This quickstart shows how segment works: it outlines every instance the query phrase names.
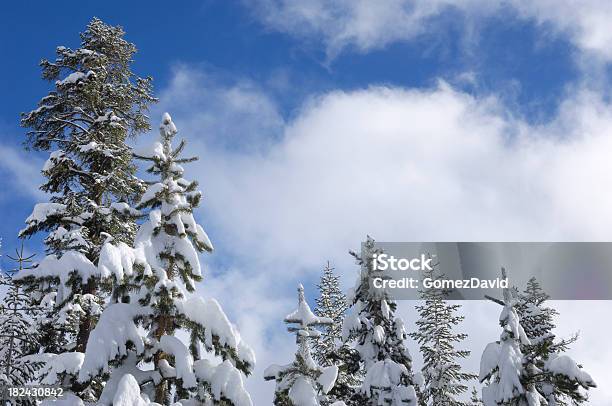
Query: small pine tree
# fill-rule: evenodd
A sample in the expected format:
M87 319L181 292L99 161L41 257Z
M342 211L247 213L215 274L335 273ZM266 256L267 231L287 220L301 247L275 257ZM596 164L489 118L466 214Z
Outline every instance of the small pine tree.
M313 341L313 355L318 364L324 367L334 365L338 366L338 376L335 384L328 397L332 401L346 399L351 396L352 388L359 385L362 378L357 371L349 370L352 361L358 354L348 346L342 343L342 325L348 305L346 297L340 288L339 277L334 272L328 261L318 284L320 295L316 300L317 305L313 311L317 316L329 318L334 322L330 325L322 325L321 330L321 336Z
M319 327L330 326L334 323L331 318L314 315L305 299L303 286L299 284L298 293L298 308L293 312L284 318L284 322L289 325L288 331L296 334L296 342L298 346L294 361L290 364L282 366L272 365L264 370L264 379L269 380L276 380L274 406L314 406L331 403L326 395L332 388L337 377L338 369L335 365L324 367L319 366L313 358L310 351L311 341L320 337Z
M488 298L504 307L499 320L503 330L499 341L488 345L482 355L480 369L480 380L487 383L482 392L484 406L506 405L511 406L538 406L542 404L557 405L579 404L586 400L586 396L580 392L580 388L587 390L597 386L590 375L572 359L566 355L554 352L554 336L550 330L554 327L552 316L556 313L551 309L547 310L542 306L547 297L535 279L531 279L525 293L521 296L515 287L505 288L503 300ZM502 267L502 278L506 278L506 272ZM562 349L567 346L562 343L557 349ZM526 320L522 321L520 313L526 316ZM526 331L533 336L528 338Z
M395 315L397 305L386 290L373 289L371 282L379 271L374 269L372 262L374 255L382 252L375 247L375 241L369 237L362 247L362 255L351 252L360 267L360 275L353 293L349 299L352 304L351 312L345 319L343 325L343 340L351 342L358 355L355 370L362 369L366 374L361 386L352 397L344 402L360 405L417 405L417 397L412 369L412 358L404 342L407 337L402 318Z
M32 305L30 298L12 279L12 275L28 267L34 255L23 256L23 245L21 251L16 250L16 257L7 256L18 264L17 268L6 274L0 275L0 285L5 285L8 289L0 306L0 384L8 386L21 386L34 382L36 370L40 367L39 363L26 359L27 355L37 350L39 335L35 328L33 321L38 309ZM19 405L34 405L36 401L25 399L18 399Z
M98 376L108 379L99 400L100 404L111 405L125 383L137 381L144 396L164 405L184 400L213 405L252 406L251 400L243 385L243 374L248 375L254 366L254 353L244 343L216 300L193 295L196 282L202 281L202 271L198 256L198 252L211 252L213 247L204 229L194 219L193 210L198 207L202 196L197 182L184 179L182 164L195 161L197 157L181 158L186 145L182 140L176 147L172 144L177 131L170 115L165 113L160 128L160 140L154 143L149 153L137 156L151 163L147 172L157 176L158 180L150 182L137 207L142 210L148 210L148 219L140 226L133 248L120 241L109 241L103 246L99 266L121 283L116 285L111 304L103 311L98 324L90 336L84 361L79 376L79 381L86 383ZM188 345L176 337L180 330L189 337ZM223 360L217 365L209 360L211 353Z
M570 345L578 339L577 335L567 339L557 340L553 331L555 327L554 318L559 314L556 310L545 305L550 297L544 291L536 278L532 277L528 282L525 290L520 294L517 309L521 319L521 323L530 342L529 344L524 344L521 349L525 356L527 364L537 372L534 376L536 389L543 395L551 405L568 405L581 404L587 401L587 397L584 391L594 386L594 382L577 379L573 376L569 376L565 373L555 373L548 371L549 363L559 357L569 358L562 354L568 350Z
M445 299L450 292L444 289L431 288L419 291L424 304L415 306L421 318L416 322L418 331L409 334L420 346L424 361L422 372L424 380L424 388L421 392L422 401L425 405L440 406L468 406L469 404L458 399L468 388L466 382L478 377L474 374L463 372L458 360L468 358L470 350L456 350L455 344L467 339L467 334L456 333L452 330L463 321L465 317L456 315L462 305L446 303ZM435 264L431 270L425 270L424 276L433 280L443 278L442 274L436 275Z
M484 406L506 405L511 406L536 406L545 400L538 392L531 378L532 372L525 363L525 358L520 346L531 344L520 322L520 317L516 309L518 304L518 291L514 288L503 288L503 300L490 299L503 306L499 321L502 331L499 341L488 344L481 357L479 380L487 383L482 392ZM507 279L506 272L502 267L502 278Z

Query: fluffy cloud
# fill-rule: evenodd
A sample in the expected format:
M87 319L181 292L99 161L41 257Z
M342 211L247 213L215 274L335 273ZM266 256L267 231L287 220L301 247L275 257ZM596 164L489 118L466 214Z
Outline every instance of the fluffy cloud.
M161 95L162 105L157 109L170 111L192 151L203 158L192 166L188 176L200 180L206 195L202 218L219 249L201 293L218 297L258 354L258 368L248 384L258 404L270 404L274 384L262 382L262 369L272 362L289 362L294 349L293 338L285 332L280 319L294 307L296 281L306 281L311 297L321 264L330 258L341 273L345 286L354 281L356 271L345 251L358 247L366 232L382 240L610 240L612 192L607 186L612 167L607 153L612 149L612 106L596 94L584 89L565 101L554 120L534 126L514 115L497 98L470 96L442 82L433 88L417 90L393 87L373 87L349 92L337 91L311 96L287 123L282 119L272 97L257 84L241 80L221 84L205 74L181 68L171 88ZM467 366L475 371L481 346L498 338L497 307L489 303L469 303L465 331L479 331L466 346L475 351ZM602 382L606 377L583 346L601 337L580 314L609 311L609 304L573 306L564 320L573 329L581 329L585 342L576 345L574 354ZM605 404L607 394L604 387L594 392L593 404ZM247 148L239 141L247 134L247 144L263 142L265 148ZM409 303L404 303L401 310L408 321L414 317ZM237 100L250 99L249 104L228 103L229 93Z
M555 33L567 36L578 49L609 61L612 57L612 29L609 23L612 13L612 4L604 0L571 1L540 0L536 1L518 0L499 0L494 2L482 0L390 0L382 1L352 0L310 0L297 2L288 0L254 0L249 2L259 19L269 28L306 39L313 39L324 43L329 57L333 57L347 46L362 52L381 48L392 42L410 40L421 34L434 32L442 27L437 18L448 16L453 19L461 18L466 26L472 27L472 23L486 17L503 14L521 19L534 21Z
M612 144L612 109L594 94L585 92L564 103L558 117L548 124L533 126L511 115L493 98L476 98L457 91L442 82L438 87L426 91L379 87L351 92L331 92L310 101L286 127L282 138L263 155L219 150L200 142L206 158L199 164L210 194L208 202L211 211L225 214L214 218L233 245L255 257L282 259L309 267L321 260L304 254L305 249L328 256L357 244L359 239L369 232L381 240L413 239L418 240L560 240L607 239L612 220L605 216L612 204L612 191L604 186L612 168L607 157Z

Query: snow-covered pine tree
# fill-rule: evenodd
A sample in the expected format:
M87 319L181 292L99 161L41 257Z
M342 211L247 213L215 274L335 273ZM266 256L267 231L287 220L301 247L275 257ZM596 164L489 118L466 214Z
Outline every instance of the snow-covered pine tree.
M328 261L320 278L320 282L317 286L319 290L319 296L316 300L316 305L314 312L317 316L332 319L332 324L322 326L320 337L313 341L313 355L316 361L322 366L327 366L335 364L337 346L341 342L342 324L345 313L348 308L346 297L340 289L339 277L333 273L333 269Z
M319 365L324 367L334 365L338 366L338 376L334 386L327 396L332 401L349 398L353 392L353 388L359 385L362 378L357 371L349 370L358 354L351 348L342 342L342 325L348 305L346 297L340 288L339 277L334 272L328 260L318 285L320 295L316 300L316 305L314 312L317 316L331 319L333 323L329 325L324 325L320 328L321 336L313 340L313 356Z
M532 372L527 367L525 358L520 346L531 344L520 322L520 318L516 309L519 302L517 289L513 288L503 288L503 300L489 298L503 306L499 321L502 331L499 341L488 344L481 356L479 382L486 382L486 386L482 390L482 398L485 406L496 406L500 405L515 406L540 406L545 400L536 390L534 382L530 379ZM506 271L502 267L502 280L507 278Z
M404 342L407 337L403 320L395 314L397 305L385 289L373 289L371 281L380 271L374 269L372 262L374 254L381 254L380 250L376 248L374 240L368 236L366 241L362 246L361 254L351 252L360 267L360 276L349 300L352 305L350 313L346 316L343 325L343 340L352 342L359 355L358 362L365 372L365 377L361 386L352 398L344 402L359 405L417 405L417 399L412 368L412 358Z
M274 406L317 406L323 404L329 404L326 394L333 388L339 370L334 364L324 367L319 366L312 356L310 351L311 341L319 337L321 333L317 330L322 326L331 326L333 322L332 318L318 316L313 313L305 299L303 285L298 286L298 308L293 312L284 318L284 322L289 325L288 331L296 334L296 341L298 348L293 363L286 365L270 365L264 372L264 380L276 380Z
M548 369L561 362L573 365L575 362L562 353L568 350L570 345L578 339L577 335L570 338L557 340L552 330L555 328L554 318L559 314L556 310L545 305L550 297L544 291L536 278L532 277L528 282L525 290L520 294L517 309L525 332L530 341L529 345L523 345L521 349L525 355L527 362L539 373L534 377L537 390L547 399L549 405L569 405L580 404L588 400L584 391L595 385L588 379L578 379L567 371L559 370L553 372ZM584 371L579 371L578 376L584 376ZM561 356L561 360L553 361Z
M151 163L148 172L159 177L156 181L150 182L138 205L139 209L148 210L148 219L139 228L133 248L124 243L107 242L102 249L99 266L103 275L115 275L116 280L124 281L112 296L112 302L104 310L96 327L91 333L79 378L80 382L86 382L99 375L109 378L97 404L112 405L119 398L134 396L134 381L139 387L138 399L148 405L149 399L163 405L169 405L179 401L184 405L220 405L251 406L252 402L243 385L243 375L251 372L255 361L253 352L241 339L239 333L229 321L217 301L194 295L195 283L203 278L197 252L214 250L205 230L194 220L193 211L199 204L202 194L197 189L197 182L184 180L182 164L198 159L180 157L186 145L183 140L174 148L173 140L177 130L169 114L165 113L160 128L160 139L138 157ZM177 337L182 331L189 340L188 345ZM212 361L211 354L220 357L221 363Z
M579 388L587 389L597 386L590 375L572 359L566 355L551 353L547 359L538 359L538 355L524 351L539 347L533 344L526 334L518 310L522 306L524 313L528 307L525 303L521 304L522 300L517 289L513 287L504 289L503 301L489 297L487 298L503 306L499 321L503 329L499 342L489 343L482 354L480 368L480 381L488 383L482 392L482 399L485 406L507 405L512 406L537 406L546 405L553 406L580 403L587 398L583 394L575 400L567 397L566 393L580 394ZM551 337L545 323L540 326L532 325L537 318L532 318L528 323L531 332L547 340ZM543 297L538 289L533 289L536 285L531 282L529 290L539 301ZM550 385L551 381L563 388L564 392L555 391ZM538 310L532 308L526 312L530 317L538 315ZM502 267L502 278L508 277Z
M19 285L15 284L12 277L15 273L29 266L34 255L27 256L23 255L23 245L21 250L16 250L16 256L10 258L17 262L17 267L9 272L0 274L0 285L6 286L7 290L0 305L0 385L7 386L21 386L33 382L35 378L35 373L40 365L27 359L27 355L37 350L39 334L34 325L33 321L37 314L37 308L32 304L29 296L23 292ZM34 405L36 401L28 399L17 399L18 405Z
M467 334L453 332L455 328L465 319L457 314L462 305L447 303L445 299L451 291L444 289L431 288L420 290L420 297L424 304L415 306L420 317L416 322L418 330L409 334L419 345L425 363L421 369L424 380L424 387L421 393L422 402L428 406L469 406L467 402L460 400L462 394L466 392L468 388L465 382L477 378L477 375L464 372L458 361L469 356L470 350L459 350L454 347L467 338ZM429 270L424 270L424 277L434 280L444 278L443 274L437 274L437 263Z
M47 181L40 188L51 195L48 202L37 204L26 221L27 225L20 233L20 237L29 237L39 232L48 232L45 242L48 254L34 269L22 271L17 277L36 301L50 307L48 326L52 327L41 339L42 352L59 354L72 350L75 362L82 358L90 332L94 327L105 296L100 287L100 278L96 267L102 245L111 236L116 241L132 242L137 225L128 204L144 190L142 183L135 175L131 149L126 143L126 138L149 129L148 118L144 113L154 99L151 95L151 80L135 77L130 67L136 47L124 39L124 31L119 27L110 26L94 18L81 35L81 46L74 50L61 46L56 49L57 56L54 62L44 59L41 63L43 78L54 83L54 88L38 104L38 108L22 116L22 125L28 129L26 147L39 151L52 151L41 172Z

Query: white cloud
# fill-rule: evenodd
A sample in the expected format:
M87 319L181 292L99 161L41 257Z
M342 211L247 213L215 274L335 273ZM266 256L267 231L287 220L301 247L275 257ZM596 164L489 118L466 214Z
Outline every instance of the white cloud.
M455 0L388 0L382 1L354 0L309 0L297 2L289 0L253 0L248 2L264 25L271 29L306 39L323 42L331 59L345 48L353 48L360 52L366 52L384 47L393 42L410 40L423 33L434 33L443 27L435 19L447 15L453 20L460 20L466 27L466 34L470 32L475 21L495 15L500 15L534 21L549 28L554 33L565 35L580 50L607 61L612 60L612 27L609 23L612 16L612 3L604 0L577 1L573 0L501 0L496 1L476 0L459 1Z
M174 67L171 83L160 94L161 104L153 106L152 117L153 123L166 110L176 112L173 116L182 123L181 134L217 147L231 146L242 150L265 149L271 140L270 135L280 134L284 124L284 120L277 110L274 101L253 81L237 79L220 73L214 73L209 70L198 69L185 65L179 65Z
M563 102L557 116L549 122L533 126L510 112L496 97L472 97L443 83L425 90L384 87L374 87L349 92L335 91L311 97L288 123L282 120L273 98L255 84L240 80L225 85L204 79L207 75L184 69L158 108L172 112L181 134L189 139L189 150L203 157L186 175L199 180L205 191L204 207L200 212L218 250L213 273L202 284L202 294L217 296L245 337L257 349L258 367L248 384L258 404L270 404L274 384L263 382L262 371L268 364L288 362L292 357L293 341L279 320L293 308L296 281L313 282L323 261L333 260L346 284L354 281L355 269L345 251L357 247L367 232L380 240L466 240L485 241L608 240L611 227L612 188L608 187L612 164L608 157L612 144L612 107L596 94L583 89ZM477 365L479 346L498 337L497 311L470 302L466 329L475 337L466 345L475 351L469 365ZM574 355L597 375L603 374L595 362L610 363L587 355L585 345L605 345L599 330L574 311L563 309L573 316L562 321L572 329L582 330L584 340L575 345ZM603 385L594 392L593 404L602 404L611 396ZM610 302L574 308L595 313L610 308ZM241 141L246 133L248 142L265 140L265 148L245 148ZM250 98L247 104L227 103L227 94ZM409 305L403 304L405 318L412 319ZM219 140L214 129L222 128Z
M28 196L36 199L41 198L45 195L38 187L42 182L41 169L44 162L31 156L26 157L25 153L7 145L0 145L0 174L3 178L3 185L11 187L9 190L3 188L2 195L9 193L17 193Z

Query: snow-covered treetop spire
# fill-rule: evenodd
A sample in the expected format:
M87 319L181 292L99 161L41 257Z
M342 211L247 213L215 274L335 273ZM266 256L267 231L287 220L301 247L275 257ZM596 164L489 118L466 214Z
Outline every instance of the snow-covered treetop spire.
M193 210L198 207L202 196L196 181L188 181L183 178L184 169L181 164L195 161L198 157L180 158L186 144L183 139L174 149L172 143L178 131L169 114L164 113L160 127L160 140L155 142L148 150L135 154L138 159L153 162L147 171L159 176L159 181L150 183L138 204L137 209L150 209L148 222L140 229L136 239L136 247L155 247L148 255L145 248L146 261L160 281L173 278L173 274L178 274L189 292L194 289L194 281L200 281L202 275L197 251L213 251L213 246L205 231L194 219Z
M162 117L162 122L160 126L160 133L165 145L169 147L172 139L178 132L178 131L169 113L165 112Z
M307 336L311 337L318 336L320 333L316 330L312 329L315 327L333 324L333 320L327 317L320 317L315 315L306 301L302 284L298 284L298 308L284 318L284 322L288 324L294 324L297 326L289 326L287 331L294 332L298 331L298 336Z
M338 373L338 366L332 365L324 368L318 365L311 355L309 340L317 337L321 334L315 327L328 325L334 322L329 318L316 316L311 310L305 298L303 285L298 284L298 308L283 319L285 323L290 324L287 331L296 333L296 340L298 347L294 361L287 365L272 365L264 370L264 380L276 380L277 384L275 392L275 399L274 404L279 405L304 406L318 406L326 400L325 396L334 386Z

